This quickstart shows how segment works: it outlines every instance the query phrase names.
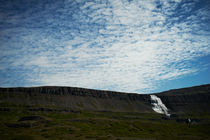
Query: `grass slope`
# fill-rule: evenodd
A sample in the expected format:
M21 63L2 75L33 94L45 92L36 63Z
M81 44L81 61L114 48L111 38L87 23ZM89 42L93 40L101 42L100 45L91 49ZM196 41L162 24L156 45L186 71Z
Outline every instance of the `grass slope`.
M154 139L161 140L168 139L172 140L181 139L197 140L202 139L210 139L210 132L209 134L210 126L210 114L181 114L177 117L170 119L163 119L163 116L155 113L117 112L77 111L73 110L69 110L65 108L57 108L53 107L43 108L39 106L20 106L9 104L1 104L0 113L0 139L5 140L48 140L46 139L54 140L59 139L82 140L84 139L101 140L156 140ZM189 125L184 122L185 119L190 118L198 120Z

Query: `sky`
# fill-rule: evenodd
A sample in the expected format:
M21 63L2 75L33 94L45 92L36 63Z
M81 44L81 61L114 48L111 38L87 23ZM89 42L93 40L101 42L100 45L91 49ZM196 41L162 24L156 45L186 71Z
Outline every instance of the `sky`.
M0 87L11 87L50 86L68 86L137 93L149 93L158 92L166 90L210 83L210 0L0 0Z

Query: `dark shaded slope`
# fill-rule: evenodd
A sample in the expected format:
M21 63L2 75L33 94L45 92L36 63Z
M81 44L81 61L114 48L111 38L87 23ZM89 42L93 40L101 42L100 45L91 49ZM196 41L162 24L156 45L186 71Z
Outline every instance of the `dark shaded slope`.
M88 89L71 87L53 87L47 86L49 87L43 87L21 88L0 88L0 98L1 103L7 102L20 105L27 105L32 106L30 105L50 106L63 107L75 110L84 110L105 111L112 111L129 112L133 111L138 112L153 112L150 105L150 95L131 94L118 92L106 91Z
M161 98L162 102L169 108L171 112L190 113L197 112L210 112L210 84L206 85L203 85L194 87L186 88L171 90L164 92L156 94L157 96Z
M130 112L150 112L155 113L152 109L150 95L142 94L127 93L107 91L87 89L83 88L67 87L45 86L47 87L16 88L0 88L0 107L6 106L7 104L22 105L29 106L52 107L57 107L66 108L74 110L81 110L104 111ZM172 90L160 93L154 94L159 97L160 97L163 103L164 103L171 113L191 113L206 112L210 112L210 83L209 85L205 85L187 88Z

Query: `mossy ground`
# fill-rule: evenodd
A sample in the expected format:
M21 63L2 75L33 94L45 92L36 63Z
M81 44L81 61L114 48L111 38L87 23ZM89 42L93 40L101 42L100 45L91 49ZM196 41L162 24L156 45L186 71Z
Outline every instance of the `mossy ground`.
M201 121L190 124L190 126L184 122L177 122L176 119L163 119L161 115L157 114L146 113L106 112L77 111L68 110L67 109L51 107L51 108L47 110L41 109L36 109L41 107L31 106L18 106L10 104L1 104L0 119L0 139L5 140L43 140L48 139L52 140L59 139L81 140L85 139L100 140L142 140L146 139L151 140L155 139L159 140L168 139L172 140L175 139L187 139L192 140L205 139L210 139L210 114L191 114L179 115L179 119L185 119L189 117L198 119ZM43 119L19 121L20 119L27 116L39 116Z

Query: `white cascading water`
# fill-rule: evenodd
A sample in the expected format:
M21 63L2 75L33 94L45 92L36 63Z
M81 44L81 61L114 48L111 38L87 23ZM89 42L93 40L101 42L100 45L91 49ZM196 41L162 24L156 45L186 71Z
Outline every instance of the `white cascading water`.
M170 117L170 113L169 115L167 107L162 103L162 102L160 98L155 95L150 95L152 103L151 101L151 103L153 107L151 108L156 112L162 114L164 114L169 117Z

